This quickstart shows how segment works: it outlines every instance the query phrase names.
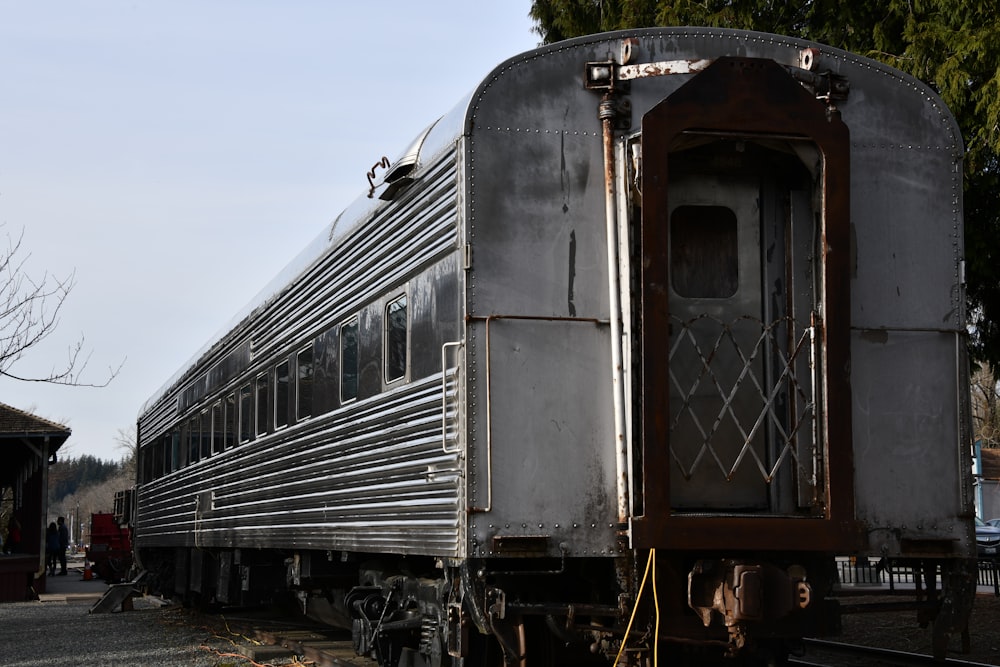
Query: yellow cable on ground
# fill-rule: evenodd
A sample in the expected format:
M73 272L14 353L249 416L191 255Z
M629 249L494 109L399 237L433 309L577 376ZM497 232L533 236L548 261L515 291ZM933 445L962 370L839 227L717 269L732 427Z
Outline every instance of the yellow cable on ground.
M654 634L653 657L653 663L654 667L658 667L659 626L660 614L659 609L658 594L656 578L656 565L654 556L652 567L652 578L653 588L654 608L655 612L654 617ZM653 549L650 554L655 555L655 549Z
M612 667L617 667L626 645L627 641L643 592L647 580L652 568L653 574L654 598L654 605L656 609L656 634L658 637L659 615L657 594L655 588L655 549L651 549L649 553L645 570L640 586L621 645ZM654 647L654 665L656 658L656 651Z

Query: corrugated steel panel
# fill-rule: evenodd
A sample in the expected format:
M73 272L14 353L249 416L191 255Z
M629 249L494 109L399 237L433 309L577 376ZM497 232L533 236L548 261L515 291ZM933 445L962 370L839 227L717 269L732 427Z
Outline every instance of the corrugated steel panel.
M181 475L172 475L140 488L136 540L137 546L227 546L238 532L243 546L282 548L294 547L333 550L372 550L458 557L462 550L462 471L458 453L444 453L442 427L442 375L438 375L232 450L197 464Z
M308 420L207 459L140 487L136 537L137 546L231 546L233 533L238 533L243 546L368 550L455 556L462 550L464 527L460 525L460 504L464 496L457 451L443 452L443 380L440 372L378 396ZM403 283L454 249L458 239L458 161L453 150L427 169L418 182L336 244L281 293L259 306L239 328L223 336L211 354L206 355L139 420L144 445L181 420L176 401L193 382L205 382L204 399L185 412L200 411L265 366L279 354L286 354L395 285ZM250 365L224 386L207 387L209 370L247 342L252 330Z

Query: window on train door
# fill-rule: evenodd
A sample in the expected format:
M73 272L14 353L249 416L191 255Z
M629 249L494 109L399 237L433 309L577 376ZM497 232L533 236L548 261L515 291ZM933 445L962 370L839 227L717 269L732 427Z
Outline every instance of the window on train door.
M260 436L265 435L268 430L268 421L269 381L268 372L258 374L255 384L256 399L255 414L256 418L255 427L255 435Z
M239 389L239 443L246 443L251 440L252 416L252 396L251 387L248 383Z
M313 360L313 348L309 346L298 353L296 357L296 422L311 416L312 408Z
M386 306L384 322L384 374L386 383L391 383L404 377L406 372L407 356L407 300L405 294L392 301Z
M289 363L287 360L278 364L275 369L274 425L275 430L286 427L289 420L289 405L291 396L290 389Z
M341 403L345 403L356 399L358 394L358 359L359 345L358 328L359 319L355 317L340 326L340 389Z
M685 205L676 207L670 218L670 269L671 287L683 298L700 298L725 299L735 295L739 286L737 217L731 208L715 205Z

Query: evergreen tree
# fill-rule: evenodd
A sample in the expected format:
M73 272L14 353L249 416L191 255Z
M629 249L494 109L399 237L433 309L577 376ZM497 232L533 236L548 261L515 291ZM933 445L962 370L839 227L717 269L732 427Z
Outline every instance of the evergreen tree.
M815 0L798 4L765 0L533 0L530 14L544 43L602 31L640 27L696 25L757 30L805 38L873 58L915 76L936 90L957 118L965 144L965 217L967 303L973 329L969 347L974 357L1000 372L1000 262L996 261L1000 239L1000 10L995 2L979 0L890 0L878 4L859 0Z
M61 460L55 465L50 468L48 489L50 504L66 496L76 494L80 488L99 484L120 472L125 463L102 460L91 455L84 455L78 458Z

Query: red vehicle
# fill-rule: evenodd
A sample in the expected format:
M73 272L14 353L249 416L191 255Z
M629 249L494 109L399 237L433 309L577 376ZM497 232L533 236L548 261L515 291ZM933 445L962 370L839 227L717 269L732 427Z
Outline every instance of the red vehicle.
M93 513L91 519L90 544L86 551L86 559L92 563L92 567L97 576L109 582L116 582L122 580L128 572L132 563L132 541L129 527L120 525L116 520L116 515L112 513Z

